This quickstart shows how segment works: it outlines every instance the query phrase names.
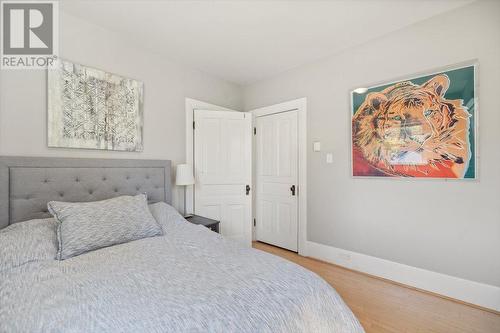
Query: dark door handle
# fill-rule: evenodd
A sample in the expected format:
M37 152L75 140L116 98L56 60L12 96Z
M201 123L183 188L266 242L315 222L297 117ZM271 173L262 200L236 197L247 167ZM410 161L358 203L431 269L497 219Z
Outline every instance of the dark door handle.
M246 195L249 195L251 189L249 185L246 185Z
M296 189L295 185L292 185L290 188L292 195L293 196L295 196Z

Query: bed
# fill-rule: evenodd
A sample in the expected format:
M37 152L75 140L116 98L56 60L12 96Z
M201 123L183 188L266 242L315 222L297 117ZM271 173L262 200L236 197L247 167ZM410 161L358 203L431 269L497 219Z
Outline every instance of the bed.
M295 264L259 250L243 247L201 226L190 224L171 206L170 161L132 160L0 157L0 332L363 332L361 325L333 288L315 274ZM64 260L56 260L57 243L55 233L56 223L47 210L48 201L88 202L147 192L150 212L163 230L163 235L141 239L92 251Z

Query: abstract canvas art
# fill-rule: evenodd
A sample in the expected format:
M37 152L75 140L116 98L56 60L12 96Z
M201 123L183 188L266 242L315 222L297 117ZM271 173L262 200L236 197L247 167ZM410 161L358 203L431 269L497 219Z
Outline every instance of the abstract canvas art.
M352 92L352 133L352 174L356 177L403 177L453 179L473 179L477 178L476 147L477 92L475 84L476 64L472 63L460 67L369 88L358 88Z
M126 78L100 70L58 59L57 65L48 70L48 147L80 148L128 151L143 151L143 83L132 79Z

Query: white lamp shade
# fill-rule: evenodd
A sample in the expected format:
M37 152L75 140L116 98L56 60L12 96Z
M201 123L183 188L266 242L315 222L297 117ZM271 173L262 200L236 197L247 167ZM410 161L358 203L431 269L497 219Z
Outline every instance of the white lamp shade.
M178 166L177 164L176 177L176 185L193 185L195 182L192 170L192 167L188 164L179 164Z

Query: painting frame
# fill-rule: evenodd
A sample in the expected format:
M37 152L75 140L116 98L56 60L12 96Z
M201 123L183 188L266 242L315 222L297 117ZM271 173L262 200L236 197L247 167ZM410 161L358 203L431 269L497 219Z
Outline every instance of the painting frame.
M479 80L479 63L478 59L472 59L457 63L398 77L388 80L379 81L360 88L351 88L349 91L349 144L349 167L350 177L354 179L380 179L403 180L412 180L417 179L420 181L426 180L435 181L479 181L479 161L480 157L479 144L479 97L480 93ZM473 99L473 112L468 126L469 136L473 138L472 143L469 141L471 149L471 154L468 167L473 164L473 176L463 177L408 176L394 175L360 175L355 173L355 148L353 128L353 119L357 110L354 100L354 94L363 89L365 93L374 92L374 89L391 86L402 82L415 80L447 73L451 71L461 70L467 68L472 68L473 73L472 75Z
M47 147L52 148L101 150L110 151L135 152L142 152L144 148L144 82L64 59L58 57L53 68L47 69ZM87 128L78 133L70 128L74 125L65 118L74 113L79 117L80 123L74 126ZM77 103L70 97L75 97L80 103L77 107L71 106L71 110L65 109L67 101ZM68 83L72 85L69 88L63 85ZM97 130L88 128L94 126ZM88 119L91 113L92 119ZM88 91L93 89L92 94ZM88 109L94 111L89 113Z

